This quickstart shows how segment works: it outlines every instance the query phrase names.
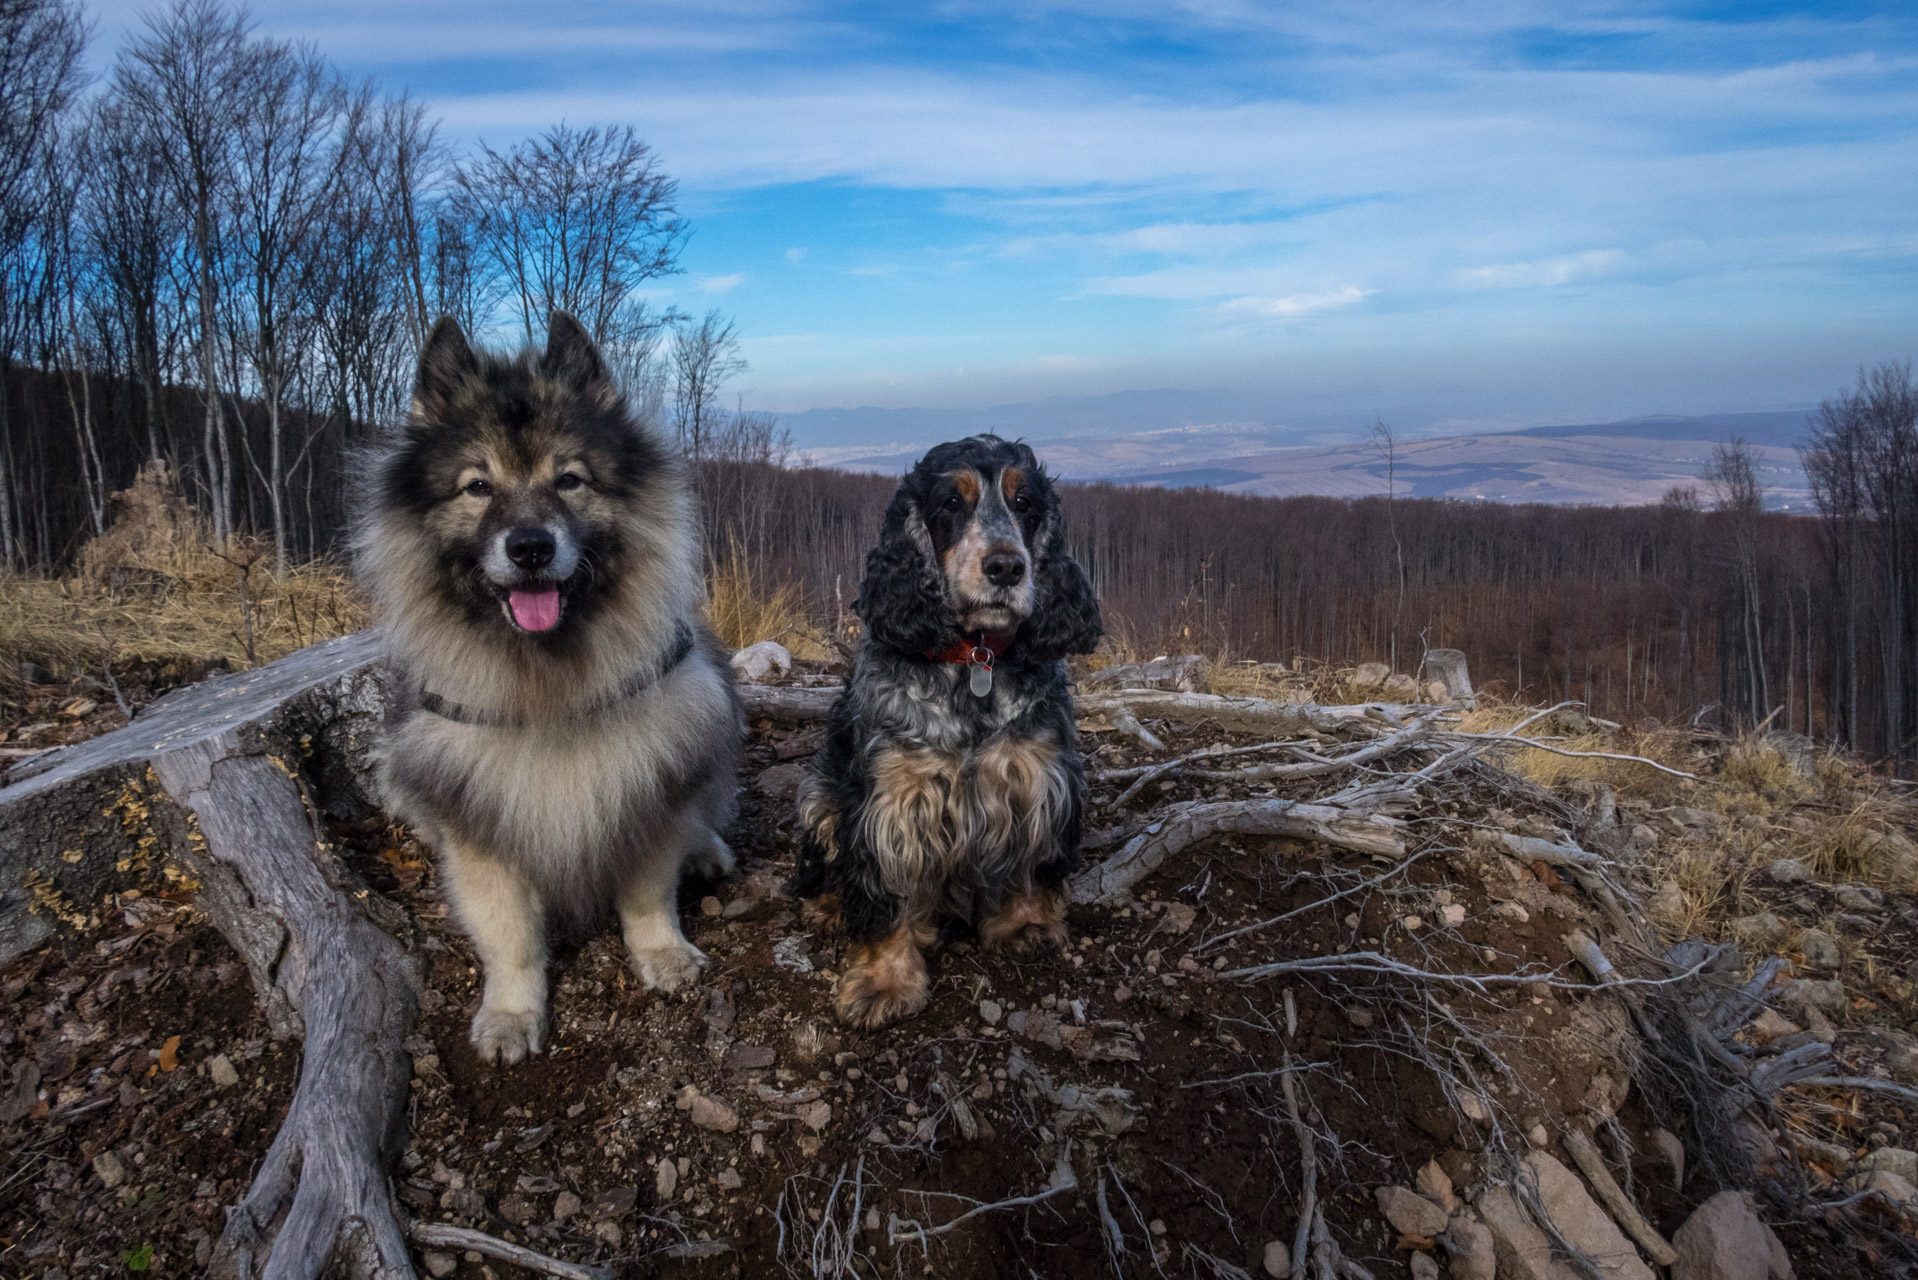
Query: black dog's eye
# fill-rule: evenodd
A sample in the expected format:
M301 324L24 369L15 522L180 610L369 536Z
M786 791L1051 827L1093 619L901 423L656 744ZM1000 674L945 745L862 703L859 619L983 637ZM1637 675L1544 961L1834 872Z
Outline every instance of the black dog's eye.
M965 504L963 497L956 492L948 496L943 505L945 510L955 513L963 511Z
M1029 512L1033 506L1031 500L1024 492L1015 495L1011 504L1013 510L1022 514Z
M486 479L476 478L466 484L463 491L468 495L476 497L490 497L493 491L492 485Z
M564 473L558 477L555 483L556 489L562 492L569 491L579 488L584 482L582 477L574 473Z

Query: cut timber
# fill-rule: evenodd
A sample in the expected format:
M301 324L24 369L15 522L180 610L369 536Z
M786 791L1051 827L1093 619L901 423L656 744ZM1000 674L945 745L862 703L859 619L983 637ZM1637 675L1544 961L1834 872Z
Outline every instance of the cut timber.
M1192 802L1168 806L1156 820L1115 854L1072 878L1070 885L1072 900L1083 903L1106 901L1124 893L1172 856L1199 840L1220 834L1294 836L1361 852L1399 856L1405 852L1403 821L1337 805L1276 799Z
M303 1035L302 1072L289 1112L244 1200L231 1213L210 1270L215 1276L316 1277L334 1268L356 1276L411 1277L414 1273L387 1192L385 1167L399 1137L411 1062L402 1045L414 1022L423 973L404 913L363 886L327 843L320 812L369 813L365 748L386 704L374 635L361 633L308 648L260 669L213 679L159 700L127 728L33 762L30 776L0 790L0 883L20 884L34 871L45 891L81 912L119 882L119 867L171 869L198 890L196 902L244 959L275 1036Z

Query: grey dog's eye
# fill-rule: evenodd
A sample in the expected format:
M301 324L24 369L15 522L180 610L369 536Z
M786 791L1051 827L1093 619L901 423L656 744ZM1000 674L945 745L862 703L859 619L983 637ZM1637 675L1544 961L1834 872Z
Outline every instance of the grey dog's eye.
M955 493L948 497L943 505L946 511L957 513L964 509L964 500L959 494Z
M579 488L583 483L583 478L573 473L566 473L559 476L555 482L556 489L562 492L569 491Z
M1032 505L1030 498L1023 493L1019 493L1013 500L1012 505L1013 510L1022 514L1028 512Z
M480 497L489 497L493 491L492 485L487 480L476 478L466 484L463 491L469 496Z

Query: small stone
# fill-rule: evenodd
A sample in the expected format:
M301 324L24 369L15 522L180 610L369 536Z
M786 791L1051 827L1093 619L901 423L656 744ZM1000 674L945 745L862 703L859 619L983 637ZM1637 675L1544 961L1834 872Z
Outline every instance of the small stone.
M1496 1280L1496 1248L1491 1232L1478 1220L1462 1215L1454 1215L1449 1221L1446 1234L1440 1239L1451 1259L1450 1271L1455 1280Z
M1808 883L1814 878L1811 868L1803 862L1793 858L1779 858L1768 864L1767 877L1775 884L1785 885Z
M979 1012L981 1019L988 1025L996 1027L1004 1013L1003 1006L998 1002L991 1000L982 1000L979 1004Z
M1804 1011L1807 1032L1817 1042L1829 1045L1835 1043L1837 1034L1836 1029L1827 1017L1818 1008L1808 1007Z
M761 1070L772 1067L777 1062L777 1051L771 1046L736 1043L728 1047L725 1057L725 1064L728 1069L735 1071Z
M1770 1008L1766 1008L1751 1022L1751 1028L1761 1041L1768 1041L1797 1033L1804 1029Z
M595 1226L595 1234L603 1241L611 1247L617 1248L621 1245L623 1238L623 1232L618 1222L608 1221L602 1221Z
M1549 1134L1542 1123L1534 1123L1527 1132L1527 1138L1533 1147L1541 1149L1549 1148L1550 1142Z
M1420 1194L1438 1206L1449 1216L1457 1211L1458 1203L1451 1179L1440 1166L1435 1158L1424 1165L1416 1176L1414 1186Z
M1423 922L1419 916L1415 915L1408 915L1402 918L1401 922L1404 928L1409 931L1416 931L1422 927Z
M1839 906L1849 911L1877 911L1883 907L1883 895L1881 891L1873 887L1861 885L1839 885L1832 890L1833 897Z
M1442 1208L1406 1187L1387 1185L1375 1189L1375 1196L1381 1212L1394 1229L1403 1235L1425 1238L1434 1238L1446 1229L1448 1215Z
M1475 1124L1481 1126L1489 1126L1493 1119L1492 1112L1483 1098L1475 1093L1467 1091L1459 1094L1459 1108L1464 1115Z
M1184 903L1167 903L1162 928L1174 934L1183 934L1191 928L1196 919L1196 909Z
M498 1206L500 1215L516 1225L524 1225L533 1220L535 1213L533 1202L528 1198L514 1192L502 1198Z
M1466 906L1460 904L1448 904L1443 907L1441 912L1444 924L1449 927L1455 927L1460 925L1465 921L1467 914Z
M662 1203L672 1200L678 1185L678 1172L675 1164L669 1157L661 1157L655 1167L655 1185L658 1198Z
M458 1261L453 1255L443 1252L429 1251L422 1254L422 1260L429 1273L434 1277L439 1278L451 1275L458 1268Z
M561 1191L555 1199L552 1221L557 1222L564 1222L578 1214L583 1206L582 1198L570 1191Z
M590 1213L595 1220L608 1220L623 1216L636 1206L638 1195L637 1189L629 1186L611 1188L596 1196Z
M1889 1170L1879 1169L1870 1174L1865 1185L1866 1190L1880 1192L1901 1206L1914 1207L1914 1202L1918 1200L1918 1187L1911 1181Z
M92 1168L107 1189L112 1190L123 1184L127 1177L125 1166L111 1150L96 1155L92 1162Z
M239 1074L226 1054L218 1054L207 1061L208 1074L215 1085L224 1088L233 1086L239 1083Z
M743 1185L743 1178L735 1167L727 1166L717 1176L717 1183L724 1190L730 1191L737 1190Z
M758 904L757 900L748 896L742 895L732 899L725 904L721 912L722 918L726 920L735 920L750 914Z
M1808 966L1815 969L1832 970L1839 968L1842 962L1842 953L1836 940L1821 930L1814 929L1806 932L1801 939L1799 949L1803 952Z
M796 1113L801 1121L809 1128L816 1132L823 1132L830 1124L832 1116L832 1107L827 1101L819 1100L799 1107Z
M689 1110L692 1122L700 1128L718 1132L729 1133L738 1129L739 1119L737 1112L724 1102L695 1091L695 1095L684 1109Z
M1730 927L1735 937L1748 946L1760 949L1770 949L1781 943L1788 931L1787 927L1775 913L1763 912L1732 920Z
M1493 908L1493 915L1502 920L1513 923L1527 923L1531 917L1525 907L1518 902L1506 900L1496 903Z
M1774 1003L1794 1012L1812 1009L1831 1011L1846 1007L1848 999L1842 982L1836 979L1792 979L1777 989Z
M1674 881L1665 881L1656 888L1647 901L1647 910L1654 922L1669 933L1681 931L1687 924L1689 913L1683 889ZM1633 844L1639 844L1638 832L1642 830L1651 835L1650 828L1634 828Z
M1657 1128L1650 1135L1652 1145L1665 1160L1671 1171L1674 1190L1683 1186L1686 1160L1686 1151L1681 1139L1664 1128Z
M723 913L724 905L716 896L708 895L700 899L699 908L700 914L705 917L712 918L718 917Z
M1757 1214L1749 1191L1723 1191L1704 1202L1673 1235L1671 1242L1678 1256L1672 1270L1673 1280L1757 1280L1770 1275L1779 1280L1773 1268L1771 1234Z
M1264 1245L1262 1263L1265 1274L1273 1280L1289 1280L1291 1273L1291 1263L1289 1246L1285 1241L1274 1239Z
M1437 1263L1430 1254L1422 1251L1413 1253L1408 1260L1409 1274L1416 1280L1439 1280L1439 1271Z
M1908 1149L1893 1147L1885 1147L1871 1152L1858 1161L1858 1168L1867 1171L1885 1170L1897 1175L1908 1182L1918 1184L1918 1152Z

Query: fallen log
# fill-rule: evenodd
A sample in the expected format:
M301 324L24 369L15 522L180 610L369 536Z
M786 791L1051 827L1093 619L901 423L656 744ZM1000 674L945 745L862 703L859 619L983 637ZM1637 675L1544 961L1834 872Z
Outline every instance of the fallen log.
M1123 894L1174 855L1199 840L1222 834L1295 836L1369 854L1403 855L1406 824L1396 819L1340 806L1282 799L1261 799L1248 801L1203 801L1168 806L1160 817L1115 854L1073 877L1069 886L1073 901L1088 903L1106 901Z
M321 814L370 814L365 750L387 700L374 635L362 633L315 646L253 671L218 677L162 698L123 730L30 762L0 794L0 883L38 883L39 930L15 922L8 939L45 938L48 905L63 903L83 922L87 906L142 875L162 875L193 898L244 961L273 1035L303 1037L302 1071L291 1106L246 1196L231 1211L208 1273L218 1276L317 1277L333 1268L355 1276L412 1277L405 1238L388 1195L385 1165L397 1152L412 1061L402 1046L414 1023L424 972L405 913L365 887L328 843Z
M1111 715L1114 711L1190 723L1209 721L1229 730L1263 734L1275 730L1333 735L1355 726L1398 728L1420 712L1419 707L1389 703L1367 703L1347 705L1289 704L1264 699L1149 689L1129 689L1110 692L1081 692L1074 700L1079 715Z

